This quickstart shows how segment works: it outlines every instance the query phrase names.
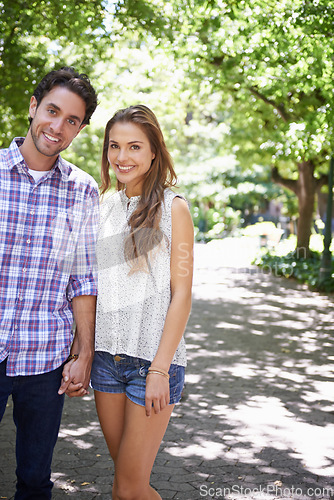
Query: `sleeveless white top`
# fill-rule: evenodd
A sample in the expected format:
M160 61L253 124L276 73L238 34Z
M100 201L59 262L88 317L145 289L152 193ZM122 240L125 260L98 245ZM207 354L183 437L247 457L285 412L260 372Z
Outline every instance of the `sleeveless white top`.
M124 354L152 361L157 351L163 330L167 312L171 301L170 277L170 265L172 226L171 208L173 199L178 195L167 188L164 193L164 201L161 206L161 215L160 228L165 236L165 240L151 252L149 269L140 270L131 273L131 266L124 258L124 240L129 231L127 223L131 215L137 206L140 196L128 198L124 191L119 191L104 201L100 208L100 226L97 247L98 275L98 288L95 349L99 351L105 351L111 354ZM186 366L186 350L183 336L171 363Z

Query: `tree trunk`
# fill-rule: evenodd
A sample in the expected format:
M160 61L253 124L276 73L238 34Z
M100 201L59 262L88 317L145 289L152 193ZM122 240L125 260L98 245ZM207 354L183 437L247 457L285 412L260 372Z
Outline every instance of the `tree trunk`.
M299 209L299 215L297 229L297 241L296 254L297 258L307 258L310 253L309 247L313 218L316 192L322 186L328 182L328 175L323 175L318 179L314 177L314 165L311 159L298 164L298 171L299 173L298 180L294 180L285 178L280 175L276 166L272 170L272 177L273 181L293 191L296 195L298 199Z
M299 176L296 187L296 194L298 198L299 210L299 215L297 229L297 246L296 250L298 258L307 258L309 255L309 247L314 210L315 199L315 195L317 187L317 183L314 177L314 168L311 161L306 161L298 164Z

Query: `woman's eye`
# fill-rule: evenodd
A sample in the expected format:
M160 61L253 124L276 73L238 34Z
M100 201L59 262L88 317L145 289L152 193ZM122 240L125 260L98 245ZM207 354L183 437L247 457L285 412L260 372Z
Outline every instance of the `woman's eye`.
M115 144L110 144L110 149L117 149L118 146Z
M141 148L137 145L132 145L131 148L135 150L137 150Z

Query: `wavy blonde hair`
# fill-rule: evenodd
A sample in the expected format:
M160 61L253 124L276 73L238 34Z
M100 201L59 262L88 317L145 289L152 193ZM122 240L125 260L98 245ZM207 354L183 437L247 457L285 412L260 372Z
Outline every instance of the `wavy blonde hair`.
M134 105L116 112L106 125L104 139L101 170L101 194L105 193L111 188L110 167L108 159L109 135L111 128L117 123L132 123L139 126L149 140L151 150L155 156L148 171L145 175L141 194L138 205L128 221L129 233L125 240L124 251L125 259L130 263L132 272L139 270L149 270L149 262L148 255L163 242L164 236L159 227L161 216L161 206L164 196L164 190L175 185L177 179L170 154L167 149L162 132L155 114L147 107L143 105ZM117 190L123 190L126 186L117 180Z

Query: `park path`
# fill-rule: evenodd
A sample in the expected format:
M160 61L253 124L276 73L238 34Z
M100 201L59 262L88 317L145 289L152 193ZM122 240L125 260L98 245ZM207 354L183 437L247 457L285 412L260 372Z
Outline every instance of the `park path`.
M257 240L241 239L224 240L196 246L193 308L186 334L189 361L183 402L175 410L153 470L152 483L159 491L163 499L195 500L200 499L290 499L301 500L334 498L334 354L333 323L334 303L332 298L312 292L295 282L277 277L271 273L264 274L249 263L257 248ZM111 480L113 469L99 426L92 398L91 394L81 400L66 400L61 430L53 461L54 500L72 497L82 500L111 500ZM0 426L0 499L14 499L14 446L15 434L11 418L11 402Z

